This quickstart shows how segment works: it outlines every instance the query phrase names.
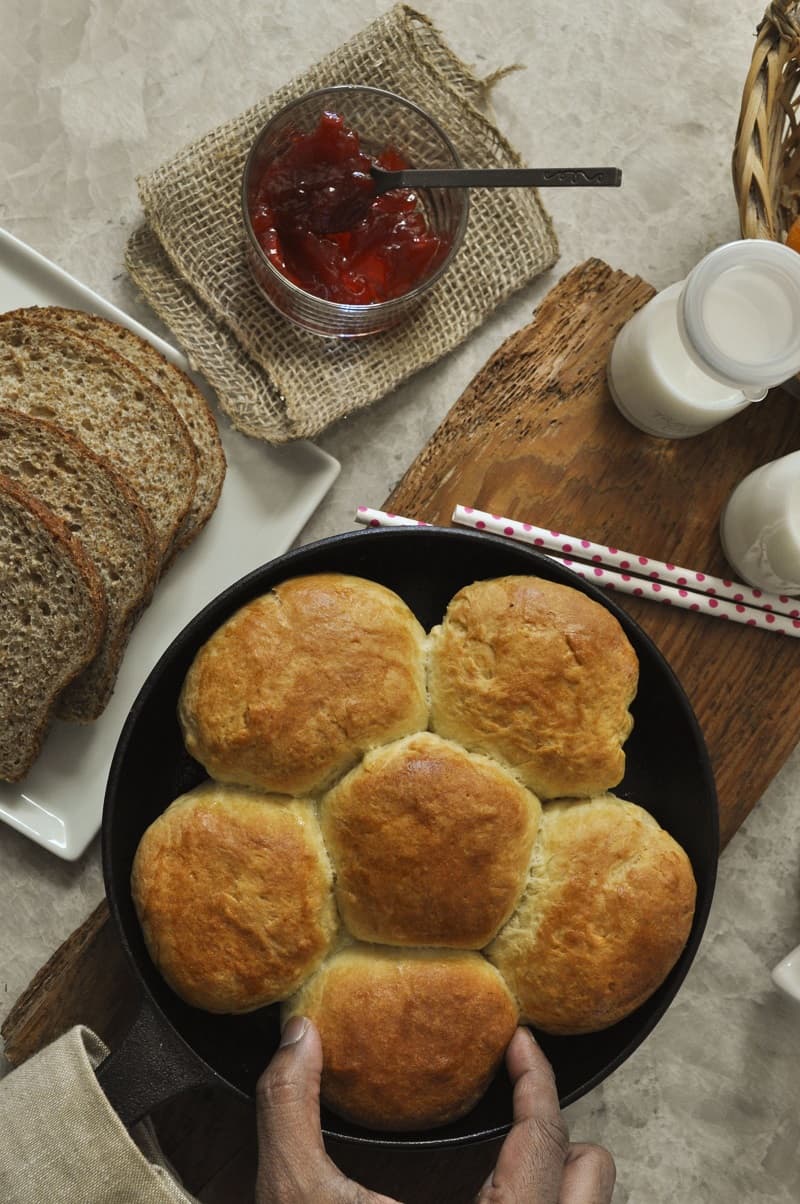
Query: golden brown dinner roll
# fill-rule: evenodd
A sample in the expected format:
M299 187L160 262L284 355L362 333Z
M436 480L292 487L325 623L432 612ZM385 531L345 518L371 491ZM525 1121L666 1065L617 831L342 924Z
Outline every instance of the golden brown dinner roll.
M521 895L541 809L537 798L497 764L430 733L418 733L370 753L323 798L320 817L325 842L334 863L338 908L349 931L360 940L403 946L444 946L477 950L487 944L511 914Z
M638 660L618 621L603 607L575 589L531 576L513 576L476 582L462 589L450 602L442 624L431 633L430 678L432 729L468 748L489 754L511 767L525 783L541 797L588 796L617 784L624 776L625 760L622 745L633 727L628 707L637 692Z
M645 1001L661 984L677 960L690 933L697 890L687 854L650 814L632 803L607 795L588 800L556 802L544 807L530 880L520 907L486 952L517 998L524 1020L554 1035L588 1033L611 1026Z
M322 1101L330 1108L355 1123L382 1130L423 1129L447 1123L465 1114L483 1094L515 1029L518 1011L501 977L479 953L424 950L397 951L356 944L333 955L283 1008L283 1023L293 1015L305 1015L319 1027L323 1049Z
M424 630L399 595L373 581L330 572L291 579L244 606L217 631L197 654L184 684L178 710L187 748L216 779L292 794L317 791L353 764L365 750L427 726Z
M312 803L266 795L248 789L207 782L179 798L147 829L138 847L133 866L132 894L150 955L166 981L187 1003L217 1013L245 1013L288 996L321 963L336 937L337 919L332 893L332 875Z

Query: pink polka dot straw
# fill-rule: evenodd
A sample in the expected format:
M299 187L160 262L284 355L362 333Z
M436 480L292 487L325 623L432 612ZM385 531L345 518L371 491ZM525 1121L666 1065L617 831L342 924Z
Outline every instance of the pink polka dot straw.
M800 600L781 595L772 595L741 584L581 539L468 507L457 506L451 519L454 523L529 543L584 578L603 588L781 634L800 637ZM354 521L371 527L428 527L432 524L361 505L357 509ZM554 555L552 550L574 553L575 557Z
M619 549L505 517L458 505L451 519L456 524L505 536L538 548L582 577L604 588L790 636L800 636L800 599L770 594L740 583Z
M362 505L358 505L355 517L356 522L373 528L396 527L430 527L432 524L386 512Z

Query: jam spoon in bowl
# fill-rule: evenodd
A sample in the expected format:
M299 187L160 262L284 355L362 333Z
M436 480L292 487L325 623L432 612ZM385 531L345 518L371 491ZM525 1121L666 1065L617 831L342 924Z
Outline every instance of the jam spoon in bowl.
M502 187L620 187L622 179L622 171L616 167L525 168L474 169L470 168L418 169L414 168L388 169L373 161L368 173L354 171L348 185L337 194L332 188L328 203L316 213L313 229L319 234L332 233L349 229L365 216L376 197L396 189Z
M478 169L465 168L425 169L406 168L392 171L374 162L369 172L375 184L375 195L398 188L443 187L506 187L511 186L544 187L586 186L617 187L621 185L622 174L620 168L606 167L574 168L532 168Z

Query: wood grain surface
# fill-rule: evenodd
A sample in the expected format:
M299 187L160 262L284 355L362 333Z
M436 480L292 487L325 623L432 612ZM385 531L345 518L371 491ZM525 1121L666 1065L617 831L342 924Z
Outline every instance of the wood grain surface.
M384 505L398 513L447 526L458 502L718 574L727 573L718 540L718 516L732 487L754 467L800 446L800 403L780 391L710 433L684 441L659 440L637 432L616 413L605 386L605 366L613 337L628 317L653 294L649 285L592 259L570 271L543 301L532 323L508 339L475 378ZM720 800L721 840L727 843L800 737L800 708L794 685L800 665L800 642L617 595L673 665L691 699L710 749ZM136 1004L136 986L103 903L49 960L17 1002L2 1027L6 1056L15 1066L76 1022L88 1024L114 1047ZM255 1167L255 1125L251 1108L223 1093L190 1092L162 1108L155 1119L165 1151L194 1193L207 1204L252 1204ZM410 1204L464 1204L472 1199L496 1160L498 1143L428 1153L374 1149L334 1142L328 1149L335 1161L359 1182Z

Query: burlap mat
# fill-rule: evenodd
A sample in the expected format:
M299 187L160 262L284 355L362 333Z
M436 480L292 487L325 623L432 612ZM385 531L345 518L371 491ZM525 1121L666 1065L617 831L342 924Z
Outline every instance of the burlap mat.
M335 84L362 83L384 87L418 103L445 127L466 165L480 167L518 166L522 160L482 111L491 81L481 81L455 57L426 16L400 4L305 73L231 121L201 137L148 176L137 180L146 222L129 240L125 264L150 304L176 334L193 365L209 380L233 423L241 431L275 443L315 435L332 422L371 403L463 341L499 303L556 261L558 248L551 222L534 189L474 190L466 239L454 262L421 309L395 330L353 341L328 340L300 330L273 311L254 284L246 264L240 210L240 183L246 156L256 132L271 114L306 91Z

